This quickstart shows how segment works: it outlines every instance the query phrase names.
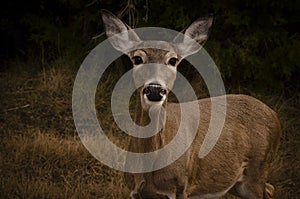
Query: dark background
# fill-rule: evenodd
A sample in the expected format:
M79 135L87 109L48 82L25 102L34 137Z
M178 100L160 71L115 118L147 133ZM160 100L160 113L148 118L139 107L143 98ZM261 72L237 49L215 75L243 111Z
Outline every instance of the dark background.
M19 60L23 62L35 63L35 67L47 67L54 61L63 57L66 61L71 60L80 63L86 55L89 50L105 38L105 36L95 37L103 32L103 26L100 13L100 9L107 9L119 16L130 25L135 27L148 26L156 26L170 28L180 31L188 26L191 22L199 17L213 13L215 17L215 23L206 46L207 50L214 59L222 74L228 88L235 88L239 87L260 89L277 92L293 93L295 89L299 89L300 49L299 33L300 29L300 2L295 0L283 1L264 0L258 1L233 1L216 1L206 0L202 1L148 0L134 0L130 1L118 0L88 0L57 0L31 1L12 0L3 2L1 6L1 55L2 63L1 70L9 69L9 60Z

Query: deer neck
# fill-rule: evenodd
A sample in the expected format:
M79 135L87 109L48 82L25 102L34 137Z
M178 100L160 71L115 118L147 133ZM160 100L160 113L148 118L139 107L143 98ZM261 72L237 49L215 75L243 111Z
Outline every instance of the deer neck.
M166 113L164 113L162 109L159 109L152 112L153 116L154 116L152 122L149 115L150 110L146 110L142 108L141 100L139 95L137 95L137 102L135 112L135 123L140 126L144 126L149 125L151 121L155 127L155 132L157 132L156 134L149 138L132 138L131 141L131 149L135 152L144 153L154 151L160 148L164 145L165 141L163 135L166 130L164 126L160 131L159 127L163 125L165 122L166 117ZM165 107L167 103L165 101L163 105Z

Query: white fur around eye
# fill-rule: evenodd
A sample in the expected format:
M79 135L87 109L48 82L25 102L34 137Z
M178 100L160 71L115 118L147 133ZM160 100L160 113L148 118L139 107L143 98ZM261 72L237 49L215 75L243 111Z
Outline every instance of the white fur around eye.
M132 61L135 66L137 66L135 63L135 57L140 57L142 59L142 63L138 64L138 65L146 63L147 59L147 55L146 55L145 51L141 50L137 50L130 55L132 56L130 56Z
M175 58L177 60L175 65L173 67L177 65L179 61L178 56L175 52L168 52L165 56L165 64L168 65L173 66L169 64L170 60L170 59Z

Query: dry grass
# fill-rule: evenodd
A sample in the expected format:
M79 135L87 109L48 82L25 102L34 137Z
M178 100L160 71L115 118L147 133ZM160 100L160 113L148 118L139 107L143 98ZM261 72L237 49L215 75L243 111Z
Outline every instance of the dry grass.
M57 136L52 132L42 132L38 129L28 130L24 135L11 136L9 139L4 140L3 148L1 170L0 194L1 198L124 198L126 193L122 179L122 174L108 168L100 163L91 156L81 143L77 137L73 137L64 138Z
M0 198L109 198L128 198L129 191L125 186L122 173L106 167L91 156L81 143L78 137L73 124L71 105L71 94L75 72L65 67L54 67L37 73L28 73L24 71L19 71L0 73L1 92L0 123ZM300 185L299 181L300 173L300 133L299 92L293 98L288 101L277 97L256 96L267 103L279 113L283 129L283 135L279 154L273 165L270 180L276 187L276 198L298 198L300 194ZM126 140L113 123L112 116L108 114L110 105L108 92L97 92L97 107L101 121L101 125L105 126L112 141L123 146ZM113 75L108 73L103 80L100 90L110 91L113 87ZM234 198L230 196L225 198Z

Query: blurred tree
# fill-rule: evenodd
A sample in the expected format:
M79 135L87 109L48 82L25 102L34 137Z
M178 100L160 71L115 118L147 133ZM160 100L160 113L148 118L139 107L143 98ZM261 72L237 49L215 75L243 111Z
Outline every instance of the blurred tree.
M299 59L300 49L299 31L300 23L300 2L295 0L274 1L268 0L252 1L248 0L242 1L233 0L227 1L215 1L207 0L197 1L187 0L183 1L175 0L66 0L33 0L27 1L13 0L3 2L1 9L1 59L22 58L30 61L36 59L41 63L45 65L61 57L67 57L82 60L88 51L104 39L100 13L100 9L108 9L120 17L129 24L136 27L145 26L157 26L175 29L179 31L187 27L193 20L211 13L215 14L215 23L212 29L210 38L205 47L217 64L230 91L239 87L252 88L275 91L288 90L292 91L299 88L300 63Z

